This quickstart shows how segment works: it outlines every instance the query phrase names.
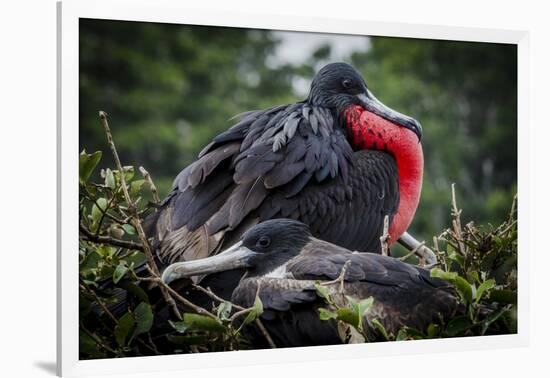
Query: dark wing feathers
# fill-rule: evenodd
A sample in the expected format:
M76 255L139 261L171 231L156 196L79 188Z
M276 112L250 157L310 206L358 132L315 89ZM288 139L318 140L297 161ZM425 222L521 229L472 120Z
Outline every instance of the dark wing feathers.
M375 252L380 250L379 238L382 232L384 215L390 215L390 220L397 208L399 200L399 190L395 162L390 155L369 151L359 151L351 154L352 159L348 166L347 180L340 170L336 178L318 183L301 173L292 181L271 191L269 196L263 201L259 210L260 221L276 218L290 217L308 224L313 234L323 239L350 249ZM307 151L305 163L307 173ZM302 177L307 177L307 183ZM330 170L326 173L330 176Z
M240 147L239 143L230 143L204 154L201 160L196 162L188 167L189 171L189 174L187 178L188 185L194 188L198 185L204 182L204 181L221 162L238 152Z
M443 319L448 319L464 309L459 303L455 292L451 285L440 279L430 277L429 271L420 267L408 264L394 258L377 254L352 252L329 243L314 240L305 247L303 253L290 262L285 268L296 281L307 283L314 281L331 281L337 279L346 266L344 278L345 294L358 299L374 297L374 306L366 313L367 335L375 339L376 329L370 322L374 317L382 323L388 332L396 333L403 325L423 330L431 323L438 323Z
M233 292L232 302L248 308L253 306L258 285L261 284L260 295L264 310L261 316L263 322L275 344L279 347L340 344L342 342L338 330L337 324L334 320L325 321L320 320L318 313L311 306L321 302L312 284L297 280L269 279L264 277L259 279L245 279L240 282L238 289ZM254 327L246 327L242 331L246 333L248 339L253 340L253 345L263 345L266 337Z
M296 279L315 280L332 280L337 279L346 263L345 282L364 281L379 285L392 286L408 285L412 283L416 285L428 285L434 288L449 286L445 281L430 277L429 272L421 267L411 265L391 257L373 253L353 253L346 249L320 240L315 239L304 247L304 252L288 264L287 269Z
M258 287L260 284L260 297L264 310L287 311L294 304L311 302L318 299L315 288L311 283L288 279L284 279L262 277L258 279L245 279L240 282L238 290L234 291L232 301L244 307L253 307Z
M160 240L168 233L191 233L196 240L201 240L194 232L206 225L207 235L202 238L213 244L212 235L237 229L240 224L251 219L263 220L279 217L289 217L309 224L314 235L349 248L363 250L374 250L378 248L378 240L384 214L393 215L397 208L399 194L395 161L389 154L370 151L354 152L330 110L311 106L305 102L241 114L236 124L216 137L200 154L198 159L181 172L175 179L172 192L160 206L150 223L157 223L155 236ZM219 234L215 239L219 243L234 239L231 235ZM385 192L385 199L378 196L381 191ZM183 256L185 251L173 251ZM182 239L173 237L169 240Z
M208 177L204 185L197 187L190 187L180 192L175 196L170 204L172 208L172 226L175 230L186 224L192 231L203 224L210 218L211 214L208 210L214 207L214 211L226 200L231 192L228 191L233 183L232 175L228 171L223 171L218 174Z

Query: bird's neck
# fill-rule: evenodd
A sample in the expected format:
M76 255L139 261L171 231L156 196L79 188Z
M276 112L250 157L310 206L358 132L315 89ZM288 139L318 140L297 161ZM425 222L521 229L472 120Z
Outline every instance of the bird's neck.
M394 124L358 106L353 106L346 111L345 116L346 126L350 135L350 141L354 149L366 149L383 151L390 154L395 158L398 171L400 198L397 211L394 216L389 229L390 243L395 242L410 226L420 199L423 175L423 152L417 136L409 130Z

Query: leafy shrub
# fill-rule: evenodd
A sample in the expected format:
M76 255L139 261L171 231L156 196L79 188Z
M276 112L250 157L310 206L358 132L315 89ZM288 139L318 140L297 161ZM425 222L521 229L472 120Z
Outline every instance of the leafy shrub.
M138 177L135 167L121 165L104 114L102 118L117 167L101 169L97 180L92 180L102 157L102 152L89 153L82 151L79 158L79 188L80 192L79 217L79 275L80 357L84 359L246 349L254 348L242 334L243 327L252 322L262 331L269 345L274 345L259 318L263 310L259 296L252 308L243 308L215 296L211 291L197 287L211 297L214 304L212 308L200 308L167 286L160 280L148 242L145 238L141 221L159 200L155 186L146 169L139 168L142 177ZM398 340L495 334L516 332L517 286L516 260L517 256L517 226L515 200L507 220L497 227L491 225L477 226L472 223L461 226L460 213L456 206L453 190L452 227L433 239L438 261L430 273L452 283L466 311L443 325L431 324L425 331L404 327L395 335L386 331L377 319L368 319L384 340ZM318 292L327 302L328 308L320 309L320 319L333 319L354 329L358 333L366 336L362 316L373 303L372 297L357 301L349 297L347 306L336 306L321 285L317 285Z
M368 319L377 335L374 340L395 340L418 339L517 333L517 232L516 201L515 198L508 219L496 228L489 224L478 228L472 221L461 227L460 211L456 205L454 185L452 191L452 226L433 240L438 262L431 269L431 275L452 283L463 310L445 324L430 324L424 331L404 326L395 334L389 333L378 319ZM316 287L319 295L324 298L329 308L320 308L320 320L335 319L349 328L352 327L355 333L361 335L365 341L370 341L363 323L363 317L373 303L373 298L366 298L359 301L347 296L347 303L342 306L335 302L325 287L317 282ZM440 250L440 241L446 247Z

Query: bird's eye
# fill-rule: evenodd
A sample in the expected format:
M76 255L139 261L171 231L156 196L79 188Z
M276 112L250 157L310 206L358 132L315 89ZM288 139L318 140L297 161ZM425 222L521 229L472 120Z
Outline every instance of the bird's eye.
M352 81L349 79L344 79L342 82L342 84L343 88L348 89L352 87Z
M270 245L271 241L269 237L265 236L261 236L263 237L260 237L257 243L258 246L262 248L266 248Z

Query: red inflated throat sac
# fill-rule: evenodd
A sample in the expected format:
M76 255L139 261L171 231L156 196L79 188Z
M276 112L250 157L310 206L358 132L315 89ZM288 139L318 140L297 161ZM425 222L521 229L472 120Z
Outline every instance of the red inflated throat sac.
M416 134L410 130L387 120L358 106L352 106L346 110L345 115L348 129L351 133L352 142L354 149L365 149L385 151L393 155L397 164L399 180L400 198L398 209L389 228L390 243L394 242L407 230L413 219L420 197L423 175L423 153L421 144Z

